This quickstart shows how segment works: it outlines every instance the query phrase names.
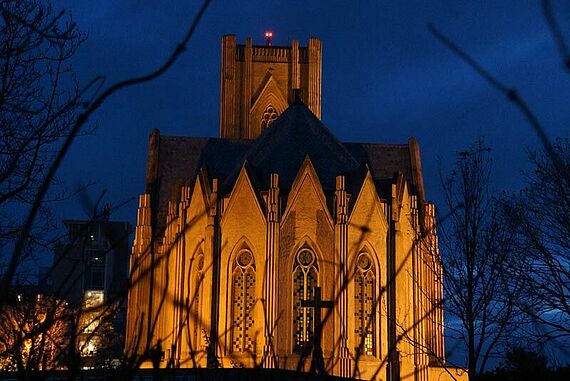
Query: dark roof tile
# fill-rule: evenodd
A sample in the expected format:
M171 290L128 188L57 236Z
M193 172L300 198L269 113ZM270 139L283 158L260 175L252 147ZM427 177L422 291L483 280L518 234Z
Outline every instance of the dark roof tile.
M336 175L347 175L359 169L360 164L344 146L303 103L295 103L288 108L251 146L242 158L242 162L236 163L231 175L226 180L226 185L231 186L238 174L244 159L248 162L256 176L257 183L264 189L268 188L270 173L279 173L279 186L284 189L289 190L306 156L308 156L318 175L324 189L334 190Z

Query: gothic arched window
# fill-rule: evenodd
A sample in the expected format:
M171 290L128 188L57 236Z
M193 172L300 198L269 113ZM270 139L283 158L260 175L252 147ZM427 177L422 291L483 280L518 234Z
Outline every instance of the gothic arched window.
M264 111L261 118L261 131L262 131L268 127L277 119L278 115L276 108L270 104L269 104Z
M237 352L252 352L254 349L254 340L253 331L254 319L253 310L255 302L255 266L253 254L247 250L242 250L234 259L232 271L232 351Z
M376 296L375 288L376 278L372 259L368 253L362 252L358 256L356 262L355 287L354 293L356 350L358 354L373 356L376 354L375 345L375 335L376 331L375 322Z
M201 328L202 324L201 320L202 298L201 296L203 287L204 276L203 272L204 266L204 256L201 252L196 256L195 263L195 269L192 278L193 287L191 287L193 294L191 297L191 304L190 308L193 326L192 330L191 351L198 351L203 350Z
M311 250L304 248L299 251L296 257L293 272L293 311L294 351L301 352L312 344L314 329L314 313L312 308L301 307L301 300L312 300L314 288L318 286L318 268L315 255Z

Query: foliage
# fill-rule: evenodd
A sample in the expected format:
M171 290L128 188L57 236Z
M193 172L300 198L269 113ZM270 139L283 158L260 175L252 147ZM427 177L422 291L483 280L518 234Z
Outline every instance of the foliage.
M63 354L68 343L69 329L68 318L71 311L65 302L54 298L40 295L29 297L18 293L12 304L3 308L0 313L0 366L2 370L8 370L24 372L62 368L64 358Z
M518 346L507 351L505 359L495 370L485 373L480 376L480 381L532 381L536 380L547 381L558 381L567 380L570 375L570 368L568 365L563 367L554 368L549 366L546 357L538 351Z

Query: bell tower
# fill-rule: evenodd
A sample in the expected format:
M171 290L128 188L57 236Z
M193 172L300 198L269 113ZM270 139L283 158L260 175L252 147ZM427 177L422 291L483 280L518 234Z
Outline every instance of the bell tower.
M236 139L256 139L298 96L317 117L321 118L321 57L322 53L321 40L314 38L309 38L307 47L299 47L298 40L293 40L291 46L252 45L252 40L248 36L245 45L237 45L235 35L225 35L222 40L221 91L220 114L220 137Z

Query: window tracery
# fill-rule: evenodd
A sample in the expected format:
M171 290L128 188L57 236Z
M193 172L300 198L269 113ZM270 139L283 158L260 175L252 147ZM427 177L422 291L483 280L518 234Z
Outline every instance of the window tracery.
M312 308L301 307L301 300L312 300L314 287L318 286L318 267L315 254L310 249L301 249L296 256L293 272L293 313L294 351L301 352L312 344L314 329L314 313Z
M253 254L247 250L242 250L234 259L232 275L232 351L237 352L250 352L254 350L254 340L253 329L254 322L253 309L255 302L255 267Z
M277 119L278 115L278 113L276 109L273 105L269 104L264 111L262 115L261 122L261 129L262 131L267 128Z
M375 337L376 329L375 315L376 295L375 284L376 280L376 276L372 259L368 253L363 252L358 255L356 262L355 287L354 298L355 314L354 312L355 322L356 352L361 355L367 355L372 356L376 355Z

